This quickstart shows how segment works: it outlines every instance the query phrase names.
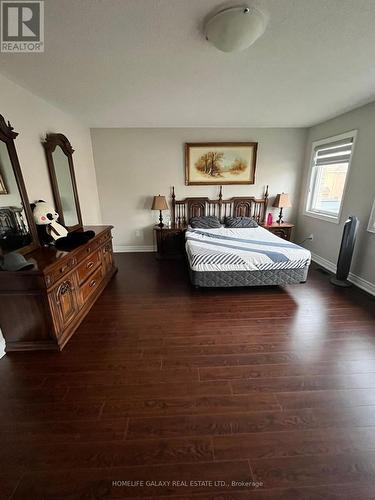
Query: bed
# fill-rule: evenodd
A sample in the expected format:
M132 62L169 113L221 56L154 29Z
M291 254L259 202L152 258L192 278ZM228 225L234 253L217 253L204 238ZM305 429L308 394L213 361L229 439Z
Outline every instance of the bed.
M186 198L182 200L175 200L174 188L172 192L172 221L176 226L185 227L185 246L192 285L199 287L227 287L276 285L280 286L306 282L311 256L309 251L293 243L278 237L262 227L266 216L268 197L268 186L262 199L251 197L237 197L224 200L221 187L217 201L206 198ZM259 225L254 228L228 228L224 227L204 229L189 227L190 217L200 217L208 215L215 216L223 223L227 216L253 218Z
M311 258L309 251L293 243L286 241L271 233L259 225L257 228L240 228L196 229L188 228L185 234L186 242L186 252L189 264L191 280L194 286L205 287L283 285L305 282Z

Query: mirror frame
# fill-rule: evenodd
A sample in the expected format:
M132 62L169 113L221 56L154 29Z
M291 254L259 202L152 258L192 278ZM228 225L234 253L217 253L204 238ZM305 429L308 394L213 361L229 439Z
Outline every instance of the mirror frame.
M48 133L45 140L42 144L45 150L47 164L53 192L55 207L59 215L59 222L67 228L69 232L79 230L83 228L82 218L74 170L73 157L72 157L74 150L66 136L60 133ZM68 160L69 167L77 213L78 224L71 226L67 226L65 223L60 193L53 158L53 153L58 146L61 148Z
M13 140L20 134L16 133L8 120L8 124L2 115L0 115L0 140L6 144L9 157L11 163L21 199L29 230L33 241L28 245L12 251L22 254L27 254L39 248L40 246L38 235L30 204L27 193L15 145Z

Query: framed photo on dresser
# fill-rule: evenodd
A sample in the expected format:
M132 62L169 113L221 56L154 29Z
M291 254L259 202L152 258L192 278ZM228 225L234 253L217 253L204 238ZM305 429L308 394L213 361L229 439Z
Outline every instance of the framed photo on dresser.
M185 143L185 185L214 185L255 184L255 175L258 143L254 142L243 142L221 143Z

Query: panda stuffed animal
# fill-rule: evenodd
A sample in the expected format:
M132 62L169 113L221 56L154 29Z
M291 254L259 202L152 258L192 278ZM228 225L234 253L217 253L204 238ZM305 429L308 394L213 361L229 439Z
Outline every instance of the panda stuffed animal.
M59 215L49 204L42 200L40 200L31 204L34 220L37 226L38 234L40 241L43 245L54 245L59 250L69 251L81 245L86 243L96 235L93 231L80 231L70 232L63 226L57 222Z

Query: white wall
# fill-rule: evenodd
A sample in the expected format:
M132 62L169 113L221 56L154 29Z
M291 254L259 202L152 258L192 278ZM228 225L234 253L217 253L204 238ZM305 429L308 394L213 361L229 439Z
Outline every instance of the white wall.
M151 249L153 244L152 226L157 215L150 210L153 196L159 194L169 196L171 186L175 186L177 198L200 195L214 197L218 195L218 186L184 186L184 142L255 141L259 143L255 185L224 186L224 197L252 195L262 196L266 184L269 184L272 197L283 191L289 193L295 208L286 211L286 218L294 221L297 210L306 136L305 129L293 129L179 128L120 128L118 129L92 129L91 133L103 222L115 225L114 242L116 250L134 250Z
M375 293L375 234L367 231L367 227L372 205L375 197L375 102L318 125L310 129L307 142L304 178L298 222L298 238L302 239L310 233L314 233L314 240L305 244L315 255L328 261L334 266L337 262L343 228L343 224L349 215L356 215L360 220L360 226L355 253L351 270L354 274L354 281ZM306 188L312 144L313 141L339 134L357 128L358 134L352 161L340 224L319 220L303 215L304 207L304 196Z
M74 118L0 75L0 112L8 122L8 119L19 134L15 141L17 152L30 202L36 199L44 199L49 202L53 201L52 193L44 151L41 142L47 132L57 132L62 133L68 137L75 151L73 155L78 189L83 220L85 224L96 224L101 222L100 210L90 134L89 129L81 124Z

